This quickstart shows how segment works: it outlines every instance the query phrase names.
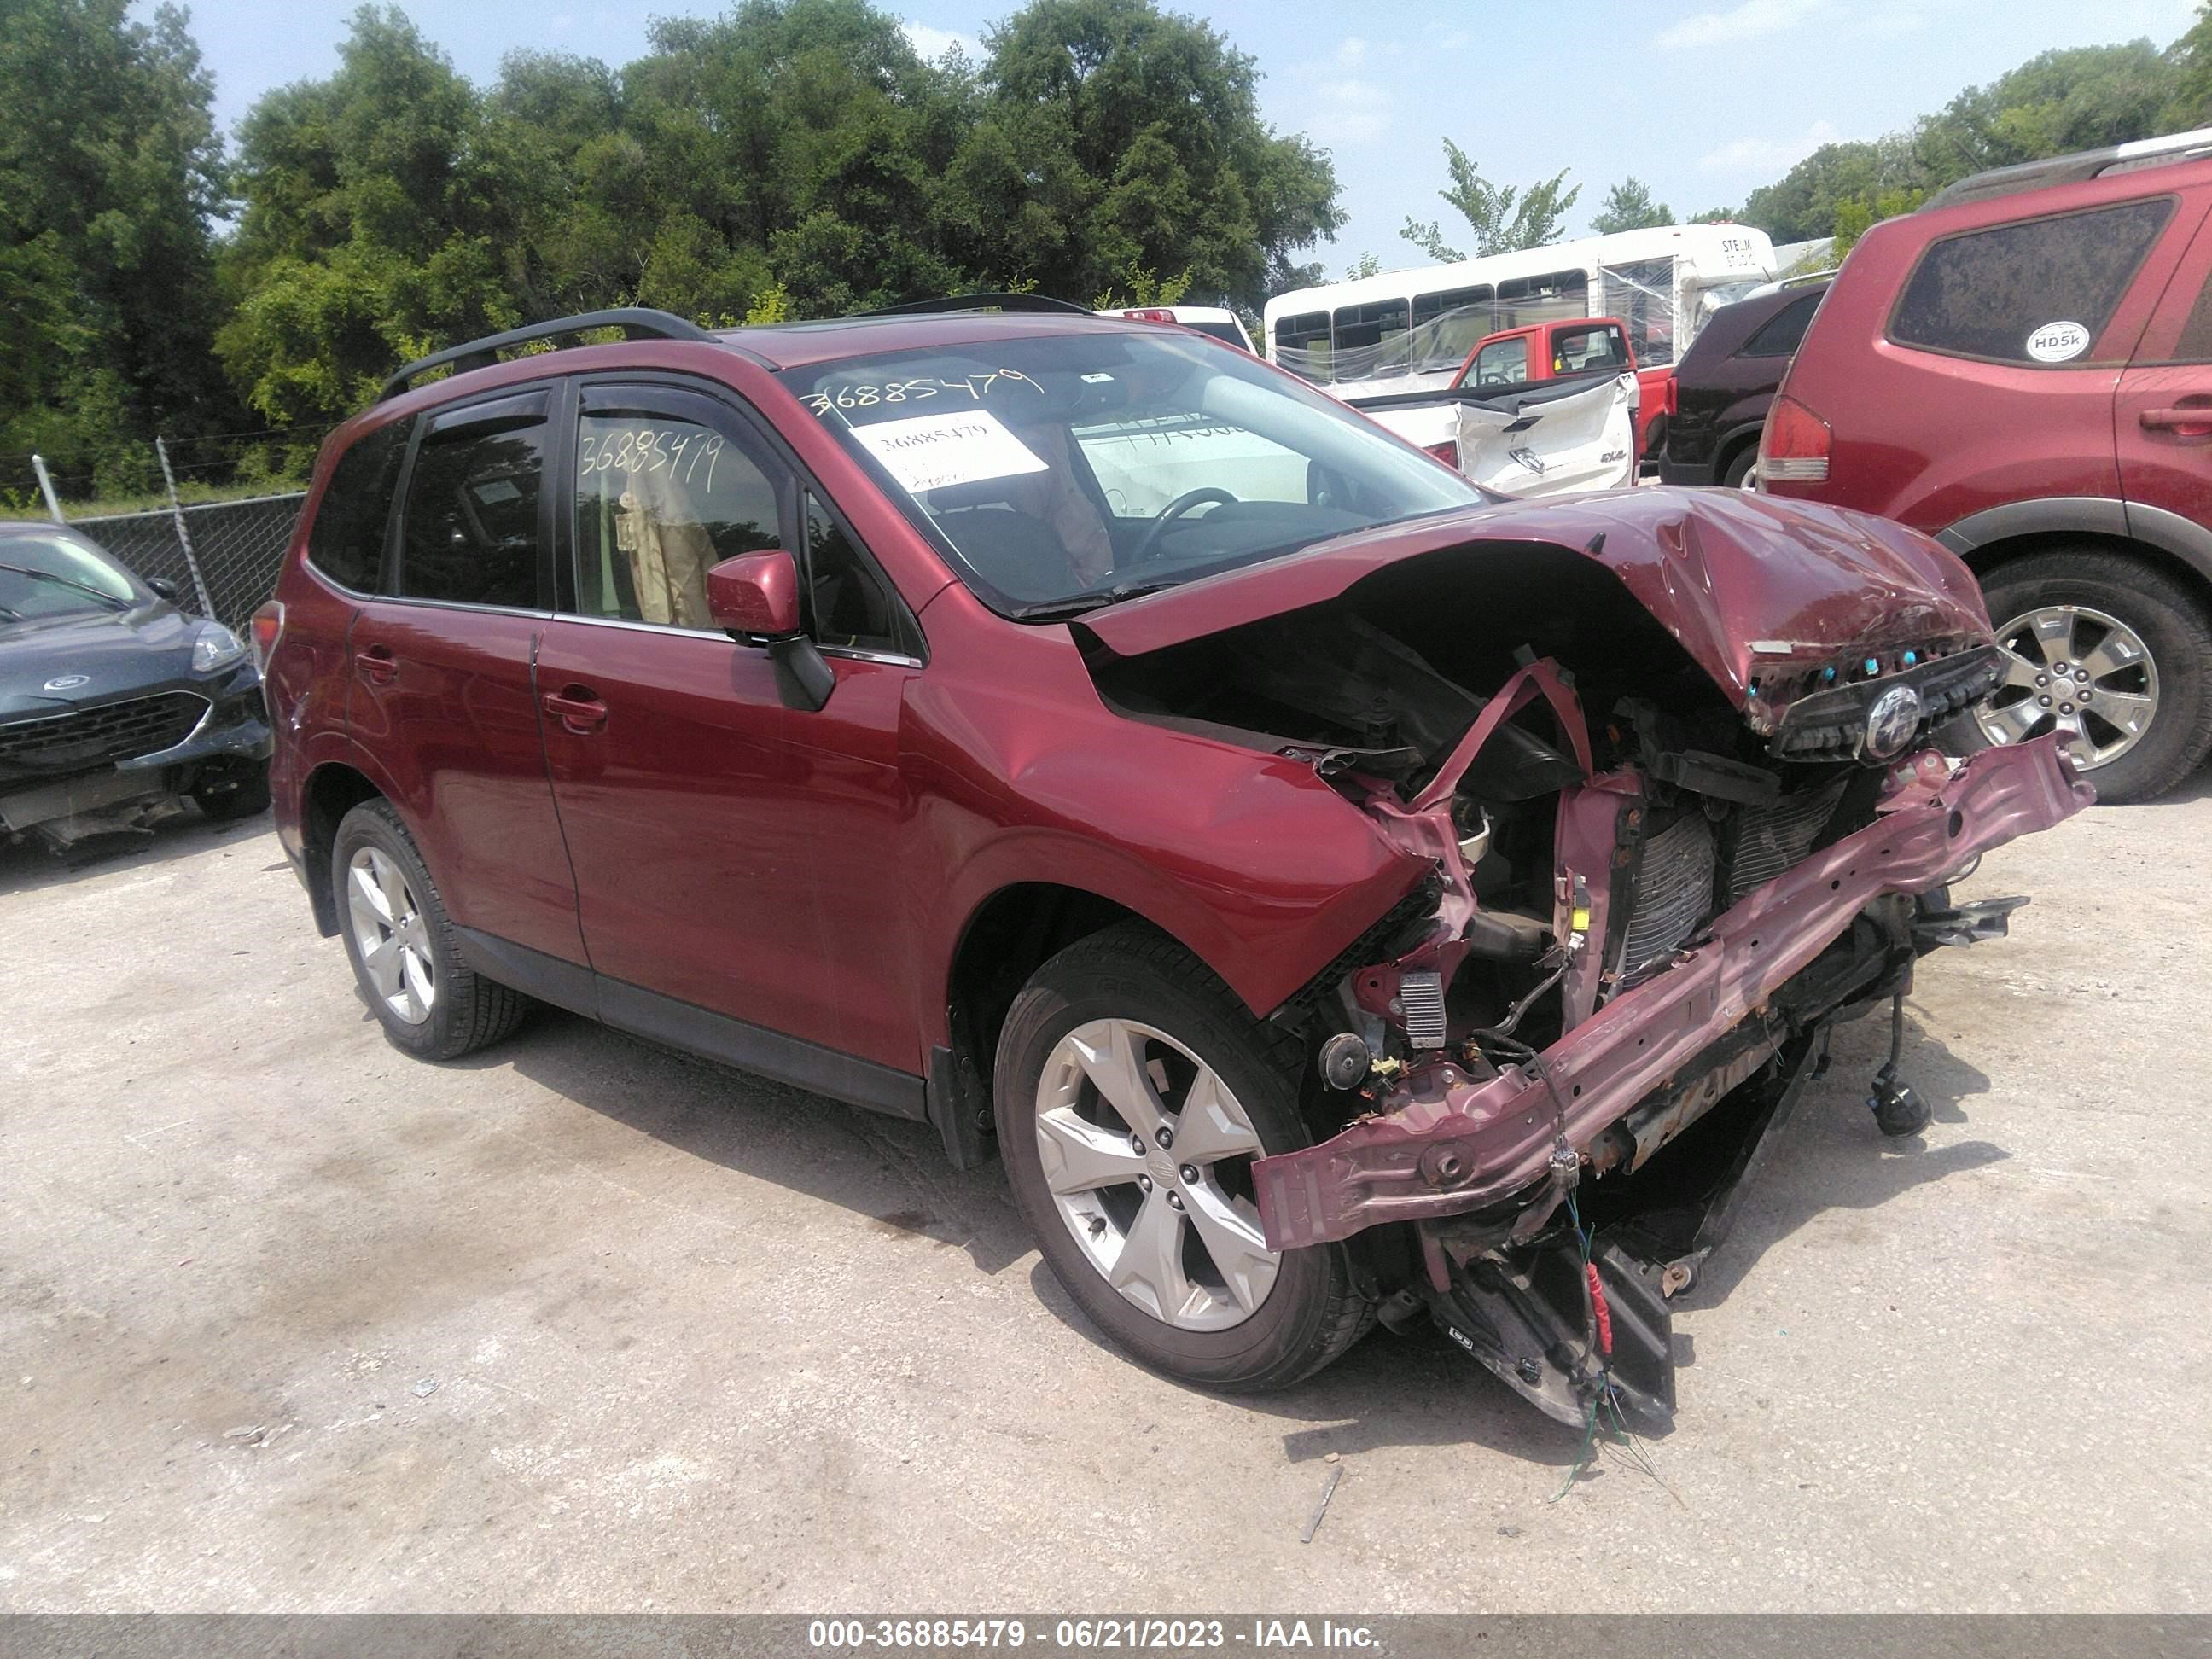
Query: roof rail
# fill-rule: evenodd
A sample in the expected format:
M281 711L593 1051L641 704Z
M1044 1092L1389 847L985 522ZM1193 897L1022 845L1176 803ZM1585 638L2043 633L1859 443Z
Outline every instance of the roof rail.
M1951 184L1923 204L1923 211L1984 200L2029 190L2212 156L2212 128L2206 128L1984 171Z
M1031 293L984 292L911 301L854 315L867 317L883 317L994 310L1008 313L1067 313L1089 316L1097 314L1090 308L1066 301Z
M629 337L717 343L715 336L684 318L657 309L632 307L602 310L552 319L477 339L433 354L401 368L384 382L376 401L382 402L406 390L410 381L434 368L450 366L458 373L494 364L500 350L562 335L602 328L622 328Z

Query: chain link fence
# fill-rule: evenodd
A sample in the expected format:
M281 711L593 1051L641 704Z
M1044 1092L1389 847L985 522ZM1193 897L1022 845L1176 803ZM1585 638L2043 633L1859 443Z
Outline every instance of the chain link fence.
M110 516L69 518L70 526L83 532L142 577L167 577L177 585L180 604L189 610L202 610L196 591L203 586L215 619L241 631L255 609L270 597L306 494L295 492L182 507L191 550L189 556L178 532L177 514L167 508Z

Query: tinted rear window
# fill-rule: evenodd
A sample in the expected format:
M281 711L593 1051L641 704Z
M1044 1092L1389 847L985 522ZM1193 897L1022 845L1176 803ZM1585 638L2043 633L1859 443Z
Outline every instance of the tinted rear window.
M308 557L318 569L343 586L362 592L374 592L380 569L389 513L391 490L408 424L404 421L390 423L356 441L339 458L309 532Z
M534 608L538 599L540 489L547 429L541 399L525 397L469 411L453 424L434 423L420 445L410 479L401 538L398 591L406 597L510 608Z
M2170 198L2158 198L1966 233L1936 243L1923 253L1893 314L1888 337L1899 343L2002 362L2055 364L2086 358L2173 209ZM2039 336L2044 343L2031 351L2029 342Z
M1794 301L1760 326L1739 350L1737 356L1747 357L1785 357L1795 354L1822 295L1819 291Z

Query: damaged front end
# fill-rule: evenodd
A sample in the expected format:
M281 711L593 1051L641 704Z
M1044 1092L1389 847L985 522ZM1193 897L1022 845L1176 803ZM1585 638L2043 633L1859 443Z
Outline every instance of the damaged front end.
M1544 1412L1581 1427L1602 1404L1648 1428L1670 1418L1674 1390L1667 1298L1686 1289L1727 1228L1735 1197L1826 1057L1831 1024L1889 1001L1895 1018L1920 953L2002 933L2015 899L1954 906L1945 883L1990 847L2060 822L2094 799L2051 741L1948 760L1933 747L1934 726L1984 693L1997 669L1984 629L1937 587L1869 618L1796 611L1795 639L1753 639L1729 661L1639 589L1639 568L1603 558L1598 544L1465 547L1374 568L1316 604L1167 641L1098 629L1090 659L1103 695L1132 717L1209 732L1307 760L1424 874L1414 897L1274 1018L1300 1029L1315 1059L1307 1104L1316 1144L1254 1164L1255 1198L1271 1249L1357 1239L1389 1324L1428 1320ZM1897 1075L1893 1048L1869 1101L1885 1133L1923 1127L1927 1110Z

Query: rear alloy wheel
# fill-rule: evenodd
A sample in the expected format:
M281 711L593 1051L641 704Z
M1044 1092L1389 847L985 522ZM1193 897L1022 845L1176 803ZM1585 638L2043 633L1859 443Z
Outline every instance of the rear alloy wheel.
M2207 659L2212 653L2212 624L2193 598L2161 573L2122 554L2087 551L2036 554L1999 567L1985 589L1997 641L2006 654L2004 681L1976 714L1982 732L1994 744L2016 743L2054 732L2104 799L2118 802L2149 799L2180 783L2212 747L2212 699L2207 696Z
M343 939L362 994L394 1045L423 1058L451 1060L510 1034L530 1006L523 994L477 975L461 960L453 925L410 837L389 804L379 799L356 806L340 823L331 860L333 892Z
M1756 464L1758 457L1758 445L1753 442L1738 452L1729 461L1723 474L1722 482L1724 488L1752 491L1757 489Z
M1000 1139L1014 1197L1055 1277L1090 1319L1145 1364L1212 1389L1254 1391L1290 1385L1335 1358L1367 1328L1372 1310L1353 1288L1349 1255L1341 1244L1271 1252L1263 1237L1250 1173L1255 1158L1310 1144L1297 1110L1297 1047L1267 1034L1209 972L1167 939L1142 927L1121 926L1076 943L1043 965L1016 1000L1000 1037L994 1082Z

